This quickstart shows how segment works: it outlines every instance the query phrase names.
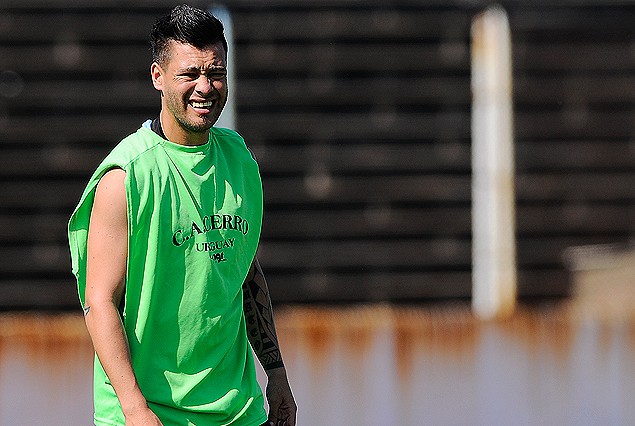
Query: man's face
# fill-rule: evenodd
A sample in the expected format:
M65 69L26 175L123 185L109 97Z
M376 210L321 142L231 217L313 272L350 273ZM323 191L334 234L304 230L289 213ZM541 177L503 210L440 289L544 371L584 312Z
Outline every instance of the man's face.
M169 46L170 52L169 58L165 64L161 65L154 63L151 69L151 73L154 87L162 92L162 108L168 112L167 118L172 118L179 127L188 133L199 133L208 131L218 119L227 100L227 80L226 53L221 42L216 43L200 49L188 44L172 41Z

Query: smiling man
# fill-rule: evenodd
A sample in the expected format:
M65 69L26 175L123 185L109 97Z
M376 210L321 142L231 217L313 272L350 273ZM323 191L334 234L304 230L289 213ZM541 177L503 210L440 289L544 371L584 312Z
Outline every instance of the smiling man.
M256 256L262 221L262 189L258 166L241 137L235 131L213 127L227 100L227 47L221 22L206 12L182 4L156 22L151 33L153 60L150 71L153 85L161 94L161 113L119 143L94 172L69 223L69 239L73 267L87 326L96 352L94 374L95 425L296 425L296 408L277 340L268 288ZM257 382L250 344L268 375L267 395L269 415L265 411L263 394Z

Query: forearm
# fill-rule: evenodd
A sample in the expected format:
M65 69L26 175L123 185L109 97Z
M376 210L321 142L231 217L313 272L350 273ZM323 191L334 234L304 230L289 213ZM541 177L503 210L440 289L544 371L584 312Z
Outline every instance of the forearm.
M264 275L257 259L254 259L249 273L243 285L244 301L244 309L247 326L248 337L252 347L268 377L266 392L267 400L269 404L268 424L282 424L290 426L295 426L297 407L288 380L277 338L270 295Z
M268 374L283 366L282 358L274 322L273 313L270 295L264 275L256 258L251 269L243 285L244 303L244 310L247 326L248 338L252 347L262 366Z
M116 393L125 416L139 409L147 408L147 403L139 388L132 366L127 338L117 310L114 303L106 302L101 303L92 301L85 310L85 321L97 355Z

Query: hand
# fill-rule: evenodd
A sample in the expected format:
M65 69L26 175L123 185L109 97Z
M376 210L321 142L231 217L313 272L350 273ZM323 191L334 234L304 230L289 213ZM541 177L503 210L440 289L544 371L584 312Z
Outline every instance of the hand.
M134 411L130 413L125 416L125 426L163 426L163 424L155 414L146 406L145 408L141 408Z
M296 426L296 419L297 407L291 390L288 381L285 368L281 367L267 371L268 379L268 383L266 389L266 396L268 401L269 407L268 426Z

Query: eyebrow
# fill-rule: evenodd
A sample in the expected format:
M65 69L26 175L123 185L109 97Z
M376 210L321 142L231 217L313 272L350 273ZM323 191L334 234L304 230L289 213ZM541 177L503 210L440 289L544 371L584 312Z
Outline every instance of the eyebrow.
M226 72L226 67L224 66L212 66L208 68L202 69L198 67L194 66L189 66L187 67L181 68L176 70L177 75L178 74L183 73L189 73L193 72L198 73L202 72L203 74L223 72Z

